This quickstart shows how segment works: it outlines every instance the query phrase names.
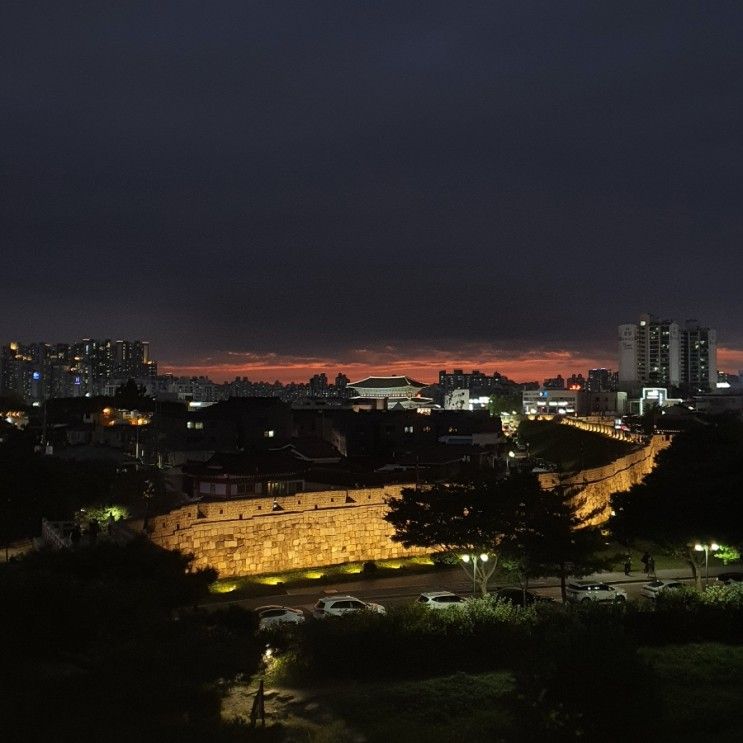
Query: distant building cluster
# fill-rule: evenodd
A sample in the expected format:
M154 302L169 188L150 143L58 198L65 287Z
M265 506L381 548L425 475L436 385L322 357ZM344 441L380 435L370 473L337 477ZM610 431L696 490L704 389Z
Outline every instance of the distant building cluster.
M541 386L525 388L522 397L522 409L525 414L592 415L610 415L641 414L653 406L665 408L687 401L697 410L708 412L743 408L740 395L735 394L741 384L741 376L717 371L717 339L715 330L701 325L695 320L687 320L683 326L677 321L660 319L644 313L637 322L618 326L619 341L618 372L603 368L590 369L586 379L579 373L566 379L559 375L545 380Z
M174 468L175 488L189 498L273 497L310 490L445 479L484 468L509 471L512 442L503 434L515 431L520 413L531 416L604 416L629 436L623 416L658 409L675 417L701 412L743 411L739 376L716 374L716 331L689 322L684 327L643 314L638 325L620 325L619 371L598 367L537 382L517 383L496 372L441 370L436 384L428 385L407 376L371 376L353 381L340 372L332 380L320 372L304 383L254 382L244 377L219 384L204 376L186 377L158 373L147 341L86 339L72 344L6 343L0 353L0 442L28 428L40 451L70 458L113 458L122 465L168 465Z
M139 340L118 340L86 338L74 343L49 344L42 342L26 344L13 341L0 347L0 395L15 396L26 402L35 402L53 398L75 397L105 394L112 382L131 378L154 379L157 375L157 362L151 360L149 342Z
M644 409L651 399L669 401L701 395L730 394L740 389L740 376L717 371L717 332L690 319L683 324L643 313L637 323L619 325L618 370L599 368L519 384L496 372L489 375L478 370L441 370L436 384L429 385L404 377L371 377L353 382L343 372L330 379L325 373L315 374L306 382L253 381L243 376L227 382L216 382L205 376L180 376L158 373L158 363L151 358L149 342L140 340L84 339L75 343L30 343L10 342L0 347L0 396L15 397L28 404L39 404L47 399L101 396L113 397L121 386L133 379L141 393L156 400L209 405L234 398L273 397L300 409L352 408L356 410L431 409L502 412L547 413L574 415L619 415Z
M324 373L314 375L307 383L254 382L245 377L238 377L231 382L217 383L205 376L178 376L171 374L158 374L158 363L151 358L149 342L140 340L85 339L74 343L25 343L12 341L0 346L0 396L17 398L28 405L49 399L116 395L116 390L132 379L144 395L161 400L174 400L213 403L233 397L275 397L289 403L309 398L342 401L355 394L348 385L350 379L340 372L331 383Z

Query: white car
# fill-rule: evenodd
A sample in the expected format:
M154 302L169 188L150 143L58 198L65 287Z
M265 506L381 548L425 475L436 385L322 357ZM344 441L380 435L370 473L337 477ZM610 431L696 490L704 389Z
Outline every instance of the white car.
M258 626L260 630L273 626L284 624L298 624L305 621L305 617L302 610L278 605L268 605L255 608L259 621Z
M425 592L421 594L416 601L416 603L434 609L447 609L453 606L460 606L466 602L465 599L454 593L447 591L436 591L434 592Z
M606 583L590 581L574 581L567 584L566 589L566 597L568 601L580 603L595 602L624 602L627 598L627 593L622 589Z
M324 597L318 600L314 607L313 612L314 617L319 618L323 618L329 616L343 616L344 614L362 611L370 611L376 613L385 614L386 610L382 605L370 602L365 602L355 597L348 595L342 595L340 596Z
M675 590L683 588L683 584L681 582L672 580L656 580L643 585L640 592L642 596L652 599L657 599L660 594L670 590Z

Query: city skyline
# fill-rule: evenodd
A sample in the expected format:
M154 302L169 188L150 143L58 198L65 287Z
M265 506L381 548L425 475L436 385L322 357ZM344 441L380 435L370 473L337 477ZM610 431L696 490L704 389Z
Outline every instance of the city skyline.
M432 379L438 367L485 367L515 378L533 379L615 363L615 328L654 308L683 322L691 313L719 333L721 369L743 369L741 213L741 99L737 86L743 63L737 30L743 25L743 7L736 3L655 5L646 3L426 3L425 8L389 3L252 4L226 0L205 10L198 3L151 7L102 1L83 14L56 3L15 4L5 10L0 36L8 58L0 73L4 154L0 172L0 248L4 277L0 338L148 337L165 369L223 376L261 373L289 380L322 370L348 369L359 374L384 368Z
M402 354L395 348L382 349L379 353L369 349L357 349L344 358L328 359L313 357L227 353L223 362L207 358L198 363L188 365L171 363L166 359L157 359L158 373L189 377L205 376L218 383L231 381L238 377L248 377L254 382L306 383L314 374L325 373L330 377L339 372L347 374L354 380L373 375L408 375L430 384L436 383L439 372L444 369L478 370L489 375L496 372L517 383L540 382L560 374L566 376L575 373L584 373L593 368L606 368L614 370L618 369L618 350L611 356L605 357L553 352L549 354L534 353L527 356L510 353L502 349L489 349L479 346L470 349L467 355L457 356L437 349L424 349L420 355ZM743 352L723 346L718 348L718 370L737 375L743 368ZM46 343L53 345L61 341L46 339ZM31 343L29 338L16 339L23 343ZM118 341L109 338L113 347ZM154 347L155 356L159 356L158 348Z

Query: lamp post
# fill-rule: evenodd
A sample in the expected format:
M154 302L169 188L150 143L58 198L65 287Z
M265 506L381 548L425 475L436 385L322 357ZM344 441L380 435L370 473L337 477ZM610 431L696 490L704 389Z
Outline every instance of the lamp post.
M720 549L719 545L714 542L708 543L696 543L694 546L694 550L698 552L704 552L705 558L705 586L708 585L709 576L708 571L708 560L710 551L715 552Z
M482 563L488 562L489 556L485 553L480 554L465 554L461 555L461 558L464 563L472 562L473 586L473 597L475 597L477 585L477 564L478 560Z

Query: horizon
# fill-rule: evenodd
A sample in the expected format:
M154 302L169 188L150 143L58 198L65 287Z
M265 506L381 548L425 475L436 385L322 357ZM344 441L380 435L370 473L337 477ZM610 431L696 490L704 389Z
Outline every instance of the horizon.
M305 383L315 374L326 373L330 384L337 373L344 373L353 382L368 376L407 376L428 385L437 383L439 371L461 369L466 372L477 370L489 376L496 372L517 383L538 382L561 375L566 378L573 374L586 374L591 368L606 368L617 372L619 359L579 356L565 352L540 356L487 358L463 357L454 355L425 359L402 358L395 360L373 362L293 358L284 357L284 363L270 362L276 355L268 355L264 358L242 363L226 361L219 363L209 361L193 364L173 364L158 360L158 373L172 373L176 376L205 376L216 382L232 381L237 377L247 377L255 382ZM737 375L743 368L743 350L720 347L718 351L718 370Z

